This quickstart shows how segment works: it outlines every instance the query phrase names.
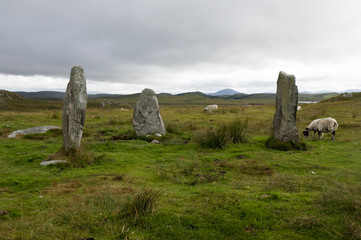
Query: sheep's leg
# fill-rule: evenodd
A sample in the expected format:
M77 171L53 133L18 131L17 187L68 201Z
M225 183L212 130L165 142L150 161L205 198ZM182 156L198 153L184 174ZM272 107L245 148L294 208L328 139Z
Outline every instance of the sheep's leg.
M335 136L336 132L334 131L332 131L332 140L336 139L335 138Z
M313 131L312 139L313 139L316 133L316 131Z
M318 132L319 139L321 139L323 137L324 133L319 131Z

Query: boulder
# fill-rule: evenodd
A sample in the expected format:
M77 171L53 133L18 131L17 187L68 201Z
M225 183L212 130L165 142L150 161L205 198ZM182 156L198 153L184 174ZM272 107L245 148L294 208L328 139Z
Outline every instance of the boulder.
M214 104L213 105L209 105L204 108L204 110L209 112L213 113L213 112L218 110L218 105Z
M285 142L289 141L293 141L298 143L300 141L298 131L295 125L296 121L296 117L298 101L298 90L295 84L295 78L293 75L289 75L280 71L277 83L276 104L276 112L274 116L273 122L274 134L274 138Z
M66 152L68 152L71 150L76 150L80 147L84 124L87 104L87 98L86 81L83 68L80 66L74 66L71 70L70 80L68 84L64 99L63 110L63 117L62 121L63 129L63 147Z
M165 135L166 132L163 121L161 117L157 98L154 91L150 89L144 89L141 94L140 98L136 104L133 115L133 127L137 135L137 136L141 136L149 134L159 133Z
M43 126L40 126L26 129L20 130L15 131L8 135L8 138L14 138L18 135L36 134L37 133L44 133L52 129L60 129L60 127L56 126L47 125Z

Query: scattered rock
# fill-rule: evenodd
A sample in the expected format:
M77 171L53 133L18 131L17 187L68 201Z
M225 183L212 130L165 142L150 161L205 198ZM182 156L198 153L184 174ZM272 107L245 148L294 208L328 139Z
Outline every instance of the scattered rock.
M159 133L155 133L154 136L161 137L163 136Z
M50 160L48 161L43 161L39 164L42 166L44 166L60 163L67 163L67 161L65 160Z
M43 126L40 126L26 129L20 130L15 131L8 135L8 138L14 138L18 135L36 134L37 133L44 133L52 129L60 129L60 127L56 126L47 125Z
M341 95L343 98L352 98L353 94L351 93L345 93Z
M107 101L105 101L100 103L100 107L104 107L108 105L113 105L113 101L109 100Z
M160 133L164 136L166 132L163 121L160 114L158 102L157 98L154 91L150 89L144 89L141 94L140 98L136 104L135 109L133 115L133 127L138 137L139 136L143 136L147 134Z
M158 140L154 139L150 142L154 144L159 144L160 142Z
M285 142L292 141L296 142L300 142L298 131L295 125L296 121L296 117L298 101L298 90L295 84L295 78L293 75L289 75L280 71L277 83L276 104L276 112L274 116L273 122L274 134L274 138Z
M83 130L85 120L85 116L87 104L87 98L86 81L83 68L80 66L74 66L71 70L70 80L68 84L64 99L63 112L63 118L62 122L63 126L63 146L66 152L70 150L77 150L80 146Z
M270 198L272 196L268 194L263 194L260 196L261 198L262 199Z

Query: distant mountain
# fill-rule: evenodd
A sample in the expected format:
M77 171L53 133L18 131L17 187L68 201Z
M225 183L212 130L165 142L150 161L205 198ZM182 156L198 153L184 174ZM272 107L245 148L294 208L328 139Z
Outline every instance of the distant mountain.
M214 93L208 93L208 95L215 96L228 95L241 94L241 93L236 91L232 89L224 89L219 91L218 91Z

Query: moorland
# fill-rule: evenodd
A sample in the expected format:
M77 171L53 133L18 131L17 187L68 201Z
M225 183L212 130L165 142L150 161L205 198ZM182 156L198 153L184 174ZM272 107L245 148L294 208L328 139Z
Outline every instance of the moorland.
M61 131L56 130L46 133L21 136L8 140L7 135L13 131L43 125L61 126L62 116L62 101L32 100L14 97L0 107L0 239L183 239L361 239L361 93L354 93L351 98L333 97L314 104L301 104L302 109L297 113L297 127L300 132L314 119L329 116L337 119L339 124L335 141L331 141L331 135L327 134L321 139L300 137L307 149L283 151L268 148L264 145L272 134L272 122L275 109L273 99L254 100L217 98L206 98L189 94L176 97L158 96L161 114L168 133L162 137L152 136L161 142L153 145L149 138L136 137L132 128L132 112L137 96L112 98L113 103L100 108L101 99L89 99L81 151L70 158L70 163L50 166L40 166L41 161L56 157L62 145ZM211 103L219 104L219 110L213 113L204 112L204 106ZM242 127L230 132L239 134L238 141L232 141L229 131L235 123Z

